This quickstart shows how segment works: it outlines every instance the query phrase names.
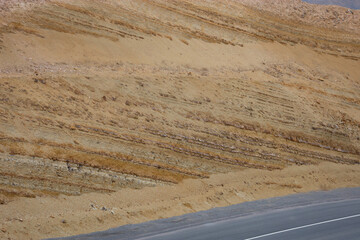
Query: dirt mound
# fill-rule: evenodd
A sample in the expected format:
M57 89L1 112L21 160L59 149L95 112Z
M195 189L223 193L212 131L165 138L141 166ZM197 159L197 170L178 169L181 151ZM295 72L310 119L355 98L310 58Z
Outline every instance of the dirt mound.
M314 6L298 1L226 1L110 1L75 1L62 0L58 1L1 1L0 51L0 201L4 204L16 204L20 197L27 197L36 202L45 199L62 199L64 195L78 197L84 193L115 194L124 188L143 189L150 186L175 188L185 181L201 182L214 174L228 174L234 171L254 170L271 174L293 166L308 167L330 162L348 171L353 165L355 170L360 161L360 71L359 10L349 14L342 7ZM353 182L341 186L360 185L355 177ZM335 27L333 22L344 18Z
M90 191L113 192L127 186L136 188L150 185L178 183L187 178L205 178L214 173L250 168L275 170L294 164L300 165L315 164L325 161L350 164L359 164L359 116L357 107L360 102L356 82L359 76L357 65L359 57L358 34L340 30L324 30L313 25L299 24L275 14L285 6L289 11L295 6L307 7L300 1L276 1L273 8L268 8L266 1L232 1L228 5L210 1L154 1L150 2L102 1L34 1L24 4L20 1L8 1L4 6L13 10L1 27L1 148L1 162L12 164L2 168L2 191L6 196L27 195L32 196L63 193L76 195ZM265 8L276 12L263 13ZM28 171L35 166L37 171Z

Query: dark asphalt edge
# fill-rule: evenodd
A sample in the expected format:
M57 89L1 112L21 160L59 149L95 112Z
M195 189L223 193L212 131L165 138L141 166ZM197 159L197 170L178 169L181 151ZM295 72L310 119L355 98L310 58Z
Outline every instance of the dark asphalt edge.
M125 225L104 231L61 238L52 238L52 240L58 239L67 240L83 240L104 239L112 236L116 236L116 239L127 239L129 240L177 230L211 223L218 221L249 216L260 213L262 214L286 209L333 202L360 198L360 188L345 188L331 191L319 191L307 193L294 194L286 196L266 199L249 202L223 207L215 208L208 210L186 214L165 219L155 220L138 224L133 224Z

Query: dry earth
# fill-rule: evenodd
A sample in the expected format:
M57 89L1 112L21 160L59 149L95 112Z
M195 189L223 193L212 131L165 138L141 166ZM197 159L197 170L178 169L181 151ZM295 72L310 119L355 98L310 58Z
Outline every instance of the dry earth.
M52 237L60 237L105 230L122 225L136 223L175 216L249 201L304 192L359 186L360 178L360 166L342 165L331 163L322 163L317 166L294 166L281 170L271 171L251 169L225 174L216 174L207 179L189 179L173 186L165 186L147 187L140 189L123 189L114 193L107 194L97 193L89 193L78 196L61 196L57 198L50 197L34 198L24 198L11 202L4 206L0 206L1 212L0 239L40 239Z
M165 191L164 197L171 207L172 192L177 193L181 204L185 203L186 193L180 186L192 187L203 182L229 184L240 192L248 173L273 177L272 184L262 183L262 193L253 198L230 200L230 194L220 205L290 193L297 189L301 191L340 187L359 186L360 136L360 11L332 6L315 6L295 0L275 0L271 2L258 0L218 1L175 1L155 0L117 1L113 0L87 1L54 0L8 1L0 0L0 167L0 221L3 227L0 236L23 239L65 235L101 229L111 226L185 213L168 208L163 214L156 204L151 204L157 191ZM123 208L122 212L112 218L107 218L108 211L96 213L106 214L96 223L84 221L92 197L112 201L111 208ZM194 197L191 204L197 210L218 206L217 203L206 204ZM137 210L130 211L133 199L149 193L144 206L139 202ZM316 169L313 178L307 178L309 169ZM73 224L61 224L60 218L65 218ZM141 208L154 210L145 216ZM314 178L322 179L323 185L313 182ZM38 231L39 226L48 225L47 230ZM250 186L244 193L249 194L255 190ZM300 183L291 182L294 173ZM216 197L215 192L210 192L206 197ZM259 180L249 180L252 187ZM289 188L286 184L301 184ZM91 229L87 223L96 224ZM44 213L36 211L47 208Z

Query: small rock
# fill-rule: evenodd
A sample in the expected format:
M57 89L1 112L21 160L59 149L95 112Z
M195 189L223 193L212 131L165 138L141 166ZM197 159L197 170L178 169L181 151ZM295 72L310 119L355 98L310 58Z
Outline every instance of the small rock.
M33 79L35 83L38 83L39 82L43 84L46 84L46 81L43 79L33 78L35 79Z
M60 221L62 222L60 223L66 224L68 222L64 219Z

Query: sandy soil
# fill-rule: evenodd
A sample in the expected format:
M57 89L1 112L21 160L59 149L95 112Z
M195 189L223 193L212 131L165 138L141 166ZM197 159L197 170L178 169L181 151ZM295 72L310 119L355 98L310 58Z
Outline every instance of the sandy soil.
M270 171L260 170L248 170L223 174L212 175L209 179L199 180L186 180L175 186L169 186L147 187L140 190L124 189L115 193L107 194L91 193L76 197L60 196L56 198L48 197L31 199L23 198L5 205L0 205L0 239L42 239L40 238L66 236L102 230L126 224L138 223L150 220L175 216L202 210L250 201L278 196L303 192L349 187L360 187L360 166L353 166L324 163L317 166L297 166L289 167L283 170Z
M256 1L194 1L134 0L130 1L10 0L0 2L0 194L1 238L25 239L67 235L105 229L123 224L138 222L273 196L323 189L359 186L360 140L360 46L359 11L348 12L344 7L314 6L296 0Z

